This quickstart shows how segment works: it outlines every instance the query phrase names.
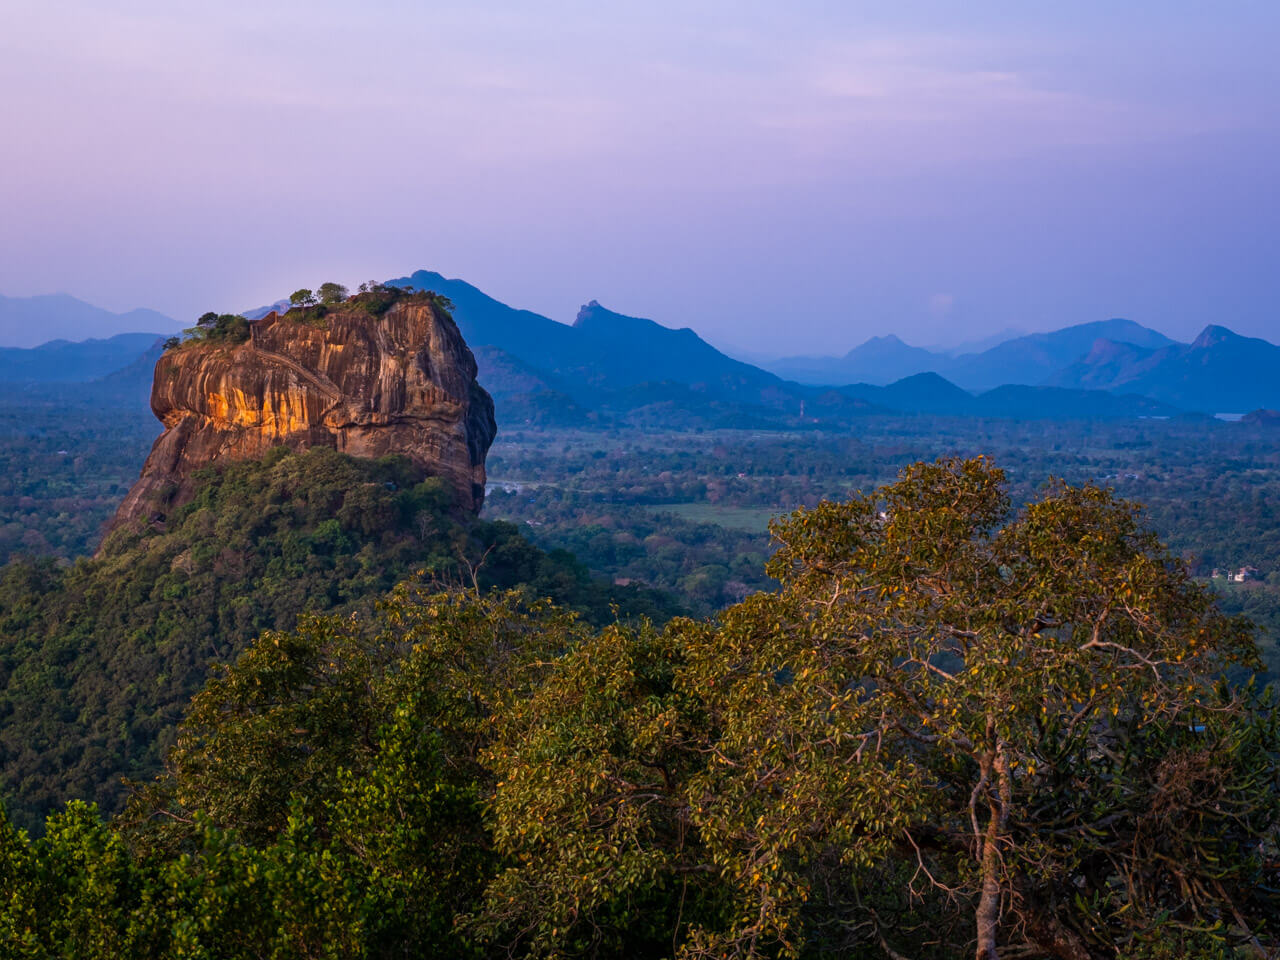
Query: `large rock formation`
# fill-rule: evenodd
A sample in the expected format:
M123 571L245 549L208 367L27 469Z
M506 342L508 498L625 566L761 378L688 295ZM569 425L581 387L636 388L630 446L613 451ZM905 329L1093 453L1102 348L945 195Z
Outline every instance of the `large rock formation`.
M258 457L276 445L299 449L325 445L362 458L402 453L454 486L458 505L477 513L484 497L485 457L496 431L491 398L476 382L476 362L451 318L424 296L410 296L376 316L351 303L332 308L321 318L308 320L303 310L281 315L273 312L251 324L249 340L241 343L192 342L167 351L156 364L150 405L166 429L155 443L138 480L118 510L112 526L157 520L191 496L193 471L214 462Z

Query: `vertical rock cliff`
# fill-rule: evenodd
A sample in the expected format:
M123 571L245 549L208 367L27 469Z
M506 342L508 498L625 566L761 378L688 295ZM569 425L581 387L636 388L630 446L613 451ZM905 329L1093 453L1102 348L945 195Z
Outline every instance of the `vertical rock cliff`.
M324 445L361 458L401 453L453 485L459 507L478 513L484 497L485 457L496 432L492 400L476 381L476 362L452 319L427 296L406 295L378 315L355 302L337 305L318 318L312 310L269 315L251 324L249 339L243 343L189 342L167 351L156 364L151 407L164 426L137 480L112 521L112 527L157 520L192 496L192 473L203 466L227 460L257 458L276 445L299 449Z

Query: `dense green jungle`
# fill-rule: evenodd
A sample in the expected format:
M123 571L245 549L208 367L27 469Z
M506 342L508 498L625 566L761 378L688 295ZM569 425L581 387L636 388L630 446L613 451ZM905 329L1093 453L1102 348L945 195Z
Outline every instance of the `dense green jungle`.
M230 661L254 637L273 626L291 627L300 613L361 610L406 578L505 587L522 586L602 623L616 607L662 619L678 609L667 597L642 587L622 588L594 580L564 551L547 554L528 543L511 523L466 521L450 508L450 493L439 481L423 477L406 459L356 460L322 448L294 455L281 448L265 459L208 469L201 493L172 517L164 530L117 531L96 557L65 565L45 560L14 560L0 572L0 626L7 641L0 653L0 682L5 690L0 730L0 784L19 823L34 827L52 806L73 797L90 799L114 813L126 792L120 778L149 776L158 769L186 703L204 681L209 663Z
M1280 539L1272 512L1280 490L1280 452L1268 427L1203 420L1085 422L867 416L847 430L575 429L506 424L488 455L489 492L480 520L459 517L445 488L398 458L363 462L320 449L206 470L199 495L159 530L119 532L90 558L157 430L146 409L17 394L3 399L0 605L0 942L13 957L968 957L988 942L1005 958L1267 957L1280 945L1280 731L1265 681L1280 668Z

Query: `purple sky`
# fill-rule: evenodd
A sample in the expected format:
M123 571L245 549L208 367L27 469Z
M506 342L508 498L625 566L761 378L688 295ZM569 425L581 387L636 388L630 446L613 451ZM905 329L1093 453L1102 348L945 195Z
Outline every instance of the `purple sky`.
M892 332L919 344L952 343L1009 327L1034 330L1122 315L1186 339L1210 322L1280 340L1280 198L1275 171L1280 145L1280 5L1271 0L1148 4L985 2L664 2L422 3L411 0L247 2L6 0L0 43L0 295L67 292L117 311L147 305L187 322L206 309L243 309L331 278L352 284L427 268L466 279L505 301L568 321L585 300L697 330L718 346L763 353L842 352L871 335Z

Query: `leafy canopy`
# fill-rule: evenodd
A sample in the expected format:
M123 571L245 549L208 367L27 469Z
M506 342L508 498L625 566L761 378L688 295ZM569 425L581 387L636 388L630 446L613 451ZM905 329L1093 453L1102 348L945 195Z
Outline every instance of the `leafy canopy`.
M270 629L292 629L299 614L357 610L409 577L470 582L475 569L482 589L523 587L603 621L615 602L666 618L670 602L654 592L597 584L566 554L548 555L529 544L510 523L477 521L453 509L448 486L401 457L362 461L322 448L294 454L281 447L261 459L207 468L192 501L170 512L163 527L116 530L95 557L62 569L49 562L15 562L0 572L0 705L0 793L24 826L35 829L54 805L74 796L94 800L107 812L116 812L125 794L120 777L144 778L156 773L187 703L204 682L210 663L234 659L253 638Z
M674 620L661 635L618 629L571 651L537 694L507 718L489 759L502 783L493 801L495 842L515 861L491 887L481 925L494 936L517 931L536 953L557 954L588 925L603 928L641 894L708 910L667 931L687 956L901 953L958 956L1113 956L1138 950L1165 925L1176 943L1246 941L1276 913L1276 726L1267 711L1214 685L1227 664L1256 662L1248 627L1217 612L1210 598L1140 525L1136 509L1099 488L1056 485L1018 514L1011 514L998 469L979 459L914 465L878 494L800 511L773 527L780 548L769 565L783 589L747 599L711 623Z
M321 303L330 304L340 303L348 298L348 291L346 287L340 284L332 282L326 282L321 285L316 293Z
M212 312L205 312L196 322L195 326L184 331L185 342L208 343L240 343L249 339L250 333L248 320L239 314L219 314ZM174 345L171 340L166 342L166 346Z
M1247 624L1224 616L1142 524L1137 509L1099 488L1053 485L1021 511L1011 511L1000 472L983 459L915 465L874 495L800 511L775 525L777 592L754 595L713 620L620 620L597 631L526 594L401 586L370 615L309 617L294 632L268 632L196 697L163 776L135 795L126 814L110 826L74 803L34 842L0 822L0 927L33 958L61 950L80 956L403 956L430 942L434 955L585 957L1124 958L1265 956L1280 944L1280 792L1276 791L1280 736L1274 700L1217 682L1225 666L1256 662Z

